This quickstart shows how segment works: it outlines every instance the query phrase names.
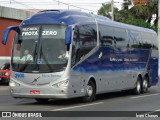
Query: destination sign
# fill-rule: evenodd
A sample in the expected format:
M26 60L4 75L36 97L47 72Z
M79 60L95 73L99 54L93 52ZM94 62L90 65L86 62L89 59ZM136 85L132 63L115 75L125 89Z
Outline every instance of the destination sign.
M34 26L29 26L21 28L21 36L23 40L28 39L38 39L39 37L44 38L59 38L57 39L64 38L65 36L65 27L63 26L64 27L57 25L43 25L41 28L41 32L40 30L40 26L32 27Z
M21 30L21 36L23 40L28 39L38 39L39 35L39 27L38 26L36 27L30 27L26 26L28 27L23 27Z

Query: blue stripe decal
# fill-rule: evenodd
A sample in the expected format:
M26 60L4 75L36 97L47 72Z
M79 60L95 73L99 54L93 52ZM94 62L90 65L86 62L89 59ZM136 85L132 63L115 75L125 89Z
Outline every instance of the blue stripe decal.
M145 70L148 59L150 52L149 50L141 49L123 49L108 47L100 47L98 51L93 54L81 63L74 67L73 70L75 72L88 73L107 72L107 71L111 72L111 71L115 73L117 71L126 71L130 70L135 71L143 71ZM157 75L158 77L158 64L153 66L153 62L155 63L158 63L158 59L156 59L153 61L152 58L151 59L149 62L149 66L151 66L154 68L148 68L147 66L147 69L152 69L152 71L148 71L148 72L151 76L154 74L153 72L157 73L156 77ZM154 77L154 80L151 80L151 84L154 84L158 82Z

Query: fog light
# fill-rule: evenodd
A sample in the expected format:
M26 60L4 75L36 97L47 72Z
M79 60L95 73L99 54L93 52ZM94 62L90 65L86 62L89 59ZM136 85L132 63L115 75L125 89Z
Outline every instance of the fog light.
M11 87L21 86L19 84L13 81L10 81L9 84L10 88Z

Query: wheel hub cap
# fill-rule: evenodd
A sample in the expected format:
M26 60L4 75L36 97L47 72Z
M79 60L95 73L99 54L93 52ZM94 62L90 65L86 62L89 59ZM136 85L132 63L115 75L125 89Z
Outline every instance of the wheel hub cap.
M140 83L138 81L137 86L137 91L140 91Z
M144 80L143 85L144 89L147 89L148 85L147 86L147 82L148 81Z
M93 92L93 88L91 86L87 86L87 94L88 96L92 96Z

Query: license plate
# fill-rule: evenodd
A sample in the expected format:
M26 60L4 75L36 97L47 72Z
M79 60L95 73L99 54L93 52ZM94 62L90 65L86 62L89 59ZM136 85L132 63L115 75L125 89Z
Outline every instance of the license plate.
M30 90L30 94L40 94L40 90Z

